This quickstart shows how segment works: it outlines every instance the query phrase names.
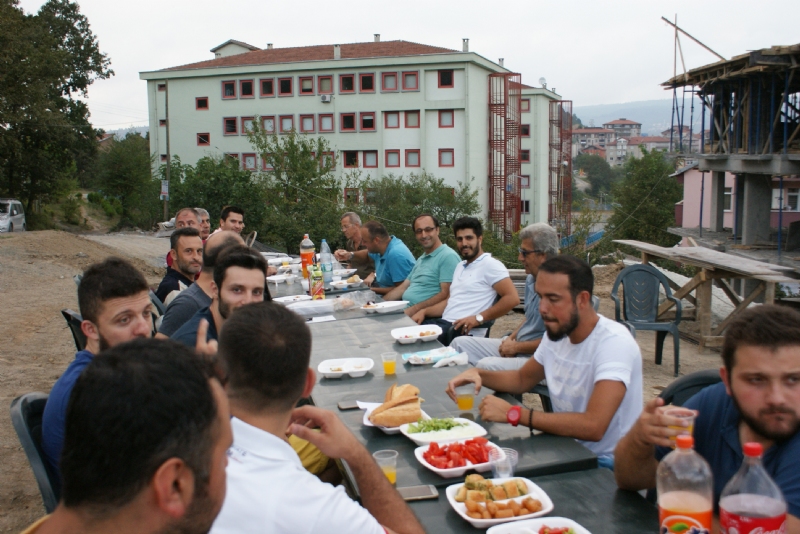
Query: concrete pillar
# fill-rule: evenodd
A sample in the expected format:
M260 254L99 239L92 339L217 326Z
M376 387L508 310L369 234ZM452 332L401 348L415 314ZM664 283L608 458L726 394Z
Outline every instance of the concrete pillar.
M733 221L734 243L741 242L742 232L742 228L744 199L744 186L745 174L737 174L735 178L732 201Z
M772 190L771 177L764 175L744 174L744 183L743 211L742 224L742 245L749 245L754 244L758 241L768 241L770 236L770 220L772 196Z
M708 192L710 188L710 199L709 227L710 231L717 232L723 231L724 202L725 176L726 172L711 172L710 187L706 191Z

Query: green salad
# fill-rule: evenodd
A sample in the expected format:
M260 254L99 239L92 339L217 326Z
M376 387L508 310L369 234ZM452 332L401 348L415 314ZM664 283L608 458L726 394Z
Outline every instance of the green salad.
M419 419L417 423L413 423L408 426L407 433L422 433L449 430L458 427L467 426L467 424L458 422L451 418L433 418L427 420Z

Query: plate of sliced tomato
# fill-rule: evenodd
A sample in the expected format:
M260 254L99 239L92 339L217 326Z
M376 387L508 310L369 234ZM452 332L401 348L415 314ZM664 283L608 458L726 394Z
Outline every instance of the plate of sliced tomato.
M415 449L415 455L421 464L444 478L462 477L468 471L486 472L492 468L489 459L489 451L493 448L503 450L496 445L481 437L470 438L439 445L436 441Z

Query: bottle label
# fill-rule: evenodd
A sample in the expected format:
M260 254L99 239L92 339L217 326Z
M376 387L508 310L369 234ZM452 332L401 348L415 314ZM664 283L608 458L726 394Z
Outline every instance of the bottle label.
M786 514L770 517L762 517L744 516L728 512L720 507L720 525L722 534L784 534L786 530L785 522Z
M683 512L668 510L659 507L660 534L709 534L711 530L712 516L711 509L706 512Z

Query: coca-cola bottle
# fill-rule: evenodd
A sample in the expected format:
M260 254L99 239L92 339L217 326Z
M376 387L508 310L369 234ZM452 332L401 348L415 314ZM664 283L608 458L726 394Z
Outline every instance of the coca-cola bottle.
M785 532L786 504L780 489L763 467L761 460L763 449L761 443L745 443L743 447L744 459L740 469L725 486L720 497L720 525L722 534L764 534Z
M662 459L657 470L657 494L659 513L659 533L664 534L678 532L689 534L707 534L711 532L713 512L713 479L710 467L703 457L693 450L693 437L689 435L679 435L676 440L677 448Z

